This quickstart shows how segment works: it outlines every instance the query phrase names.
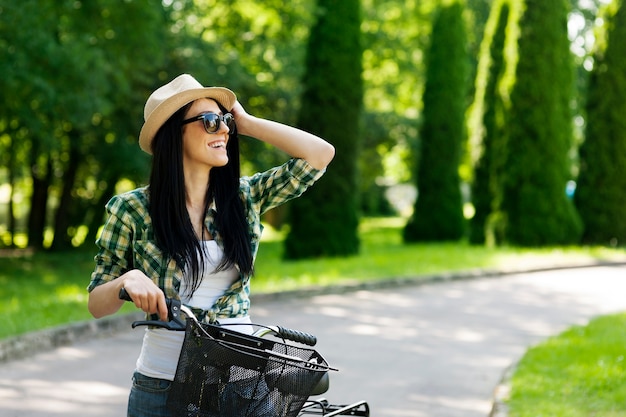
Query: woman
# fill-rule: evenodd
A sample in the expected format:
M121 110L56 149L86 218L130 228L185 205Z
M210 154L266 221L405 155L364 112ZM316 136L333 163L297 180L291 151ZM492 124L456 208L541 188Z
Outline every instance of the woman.
M197 313L199 319L209 322L217 320L222 324L249 323L249 283L262 229L260 217L263 212L300 195L320 177L334 156L334 148L322 139L292 127L249 115L230 90L219 87L204 87L190 75L183 74L156 90L147 100L144 112L145 121L139 139L140 148L153 156L149 185L112 198L107 205L108 218L97 242L99 249L89 288L88 309L96 319L117 312L124 303L118 295L125 290L137 307L149 315L156 314L163 320L167 320L165 297L180 299ZM145 334L129 399L128 417L169 416L165 406L168 390L174 375L182 343L183 333L149 328ZM249 177L239 178L238 133L266 142L289 154L293 158L283 165Z

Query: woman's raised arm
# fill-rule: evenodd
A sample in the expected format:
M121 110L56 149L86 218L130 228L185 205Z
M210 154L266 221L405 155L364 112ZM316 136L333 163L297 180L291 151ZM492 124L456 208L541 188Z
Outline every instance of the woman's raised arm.
M304 159L313 167L320 170L326 168L333 158L335 154L335 149L331 144L319 137L294 127L277 122L259 118L248 114L243 108L239 102L236 102L232 110L237 126L238 132L243 135L249 136L267 143L287 153L292 157Z

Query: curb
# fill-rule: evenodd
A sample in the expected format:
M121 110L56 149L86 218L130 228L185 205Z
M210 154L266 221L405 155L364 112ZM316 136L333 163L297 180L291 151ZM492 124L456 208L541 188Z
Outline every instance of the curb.
M514 373L518 363L516 363L506 368L500 381L494 389L491 412L489 413L489 417L508 417L508 407L506 403L508 401L510 394L510 382L511 378Z
M28 333L0 341L0 364L10 361L24 358L59 347L71 345L82 340L104 337L129 328L132 322L144 316L140 313L132 313L114 317L95 320L84 321Z
M485 278L495 278L524 273L532 273L568 269L578 269L605 266L626 266L626 261L589 261L585 262L522 268L509 268L496 270L480 269L441 273L411 277L393 277L377 280L356 282L346 282L339 285L319 286L308 287L296 290L268 293L259 293L251 295L251 301L262 302L295 298L305 298L322 295L348 293L363 290L372 290L394 288L406 286L415 286Z

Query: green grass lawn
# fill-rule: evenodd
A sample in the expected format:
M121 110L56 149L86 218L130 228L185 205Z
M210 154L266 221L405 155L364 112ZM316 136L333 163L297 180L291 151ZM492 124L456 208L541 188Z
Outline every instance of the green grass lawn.
M511 380L511 396L508 402L510 417L564 416L571 417L622 417L626 416L626 313L600 317L592 321L586 326L576 326L528 350L516 369Z
M359 255L345 258L319 259L287 262L281 259L283 235L267 227L259 252L252 287L254 293L273 292L312 286L403 277L421 277L443 272L482 269L537 267L590 260L626 260L624 250L600 248L548 248L533 250L510 248L487 248L460 243L403 245L400 234L405 221L400 218L364 219L360 232L362 247ZM87 298L86 290L93 267L95 249L61 253L43 253L0 256L0 316L4 322L0 329L0 339L34 330L91 318L86 308ZM132 305L127 305L124 311L132 311Z
M361 248L359 255L345 258L329 258L289 262L281 259L282 249L282 234L269 230L264 234L265 238L261 246L256 264L256 278L253 285L253 291L278 291L312 285L325 285L335 283L381 279L397 277L416 277L445 272L479 269L528 268L542 267L595 260L626 260L626 251L596 247L592 248L586 247L524 249L507 247L491 248L460 243L415 244L407 245L403 244L401 234L405 219L395 218L384 218L365 219L360 226Z

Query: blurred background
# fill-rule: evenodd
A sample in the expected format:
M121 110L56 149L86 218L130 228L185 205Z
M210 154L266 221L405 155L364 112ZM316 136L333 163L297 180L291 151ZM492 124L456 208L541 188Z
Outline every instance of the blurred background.
M153 90L181 73L191 73L205 86L225 86L233 90L249 113L297 126L326 138L337 147L337 156L322 181L303 197L266 217L268 224L287 231L285 257L348 256L359 252L358 224L365 215L402 217L404 242L469 240L472 244L532 246L594 244L622 247L626 235L624 159L626 155L626 9L621 0L272 0L249 0L89 0L0 0L0 248L65 250L93 244L103 220L105 202L115 194L146 184L151 160L137 145L145 100ZM257 141L242 139L242 172L249 174L282 163L287 157Z

